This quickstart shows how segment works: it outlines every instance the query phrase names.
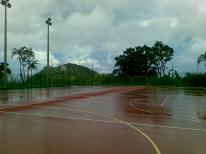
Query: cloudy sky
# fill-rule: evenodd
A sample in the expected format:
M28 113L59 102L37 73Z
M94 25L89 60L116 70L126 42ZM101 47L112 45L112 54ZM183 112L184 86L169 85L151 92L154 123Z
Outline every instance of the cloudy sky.
M32 47L36 54L37 58L41 64L40 68L46 65L46 33L47 31L45 21L47 17L51 17L53 24L51 28L51 61L52 65L57 65L70 62L84 65L90 67L94 64L96 70L100 72L112 72L114 65L114 57L122 53L126 48L146 44L150 46L154 44L156 40L162 41L175 49L174 65L177 70L182 73L190 71L196 73L196 61L198 56L206 50L206 0L19 0L10 0L12 4L12 8L8 10L8 38L9 62L13 70L18 70L17 60L11 58L10 53L13 48L18 48L23 46ZM0 5L0 61L3 61L3 52L4 8ZM170 63L167 67L171 67ZM205 69L202 66L201 70Z

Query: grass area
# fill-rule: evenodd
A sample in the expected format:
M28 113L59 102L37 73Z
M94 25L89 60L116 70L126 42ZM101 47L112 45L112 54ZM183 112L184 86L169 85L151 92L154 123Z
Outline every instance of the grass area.
M16 89L35 88L54 87L75 86L99 86L97 85L107 86L111 85L116 86L124 86L128 85L133 86L144 86L142 85L151 86L165 86L186 87L206 87L206 76L204 75L193 75L195 74L182 78L176 78L174 79L170 77L166 76L162 78L154 77L119 77L111 75L99 75L92 79L90 78L76 78L72 80L70 79L72 78L67 78L65 77L61 78L52 76L50 80L50 83L47 83L47 80L45 76L40 78L36 78L22 84L14 80L8 82L8 89ZM4 81L0 80L0 89L3 89L3 82Z
M113 86L128 86L126 85L135 86L141 86L145 85L150 86L164 86L187 87L206 87L206 74L200 74L188 73L183 77L177 76L174 78L167 76L160 78L156 76L147 76L149 77L142 76L126 77L122 77L116 76L112 74L100 74L88 68L78 65L69 63L64 65L66 70L62 70L60 66L56 67L51 67L49 71L50 71L50 80L47 79L47 70L45 67L43 70L29 78L23 83L16 79L9 80L7 87L9 89L15 89L36 88L53 87L76 86ZM3 79L0 78L0 89L4 89Z

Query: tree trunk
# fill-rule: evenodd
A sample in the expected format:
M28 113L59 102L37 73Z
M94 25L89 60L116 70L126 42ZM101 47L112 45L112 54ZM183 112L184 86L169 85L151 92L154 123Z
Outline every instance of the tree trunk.
M32 85L32 68L31 70L31 87Z
M23 77L22 70L22 66L21 59L19 57L20 70L20 78L22 84L23 82Z

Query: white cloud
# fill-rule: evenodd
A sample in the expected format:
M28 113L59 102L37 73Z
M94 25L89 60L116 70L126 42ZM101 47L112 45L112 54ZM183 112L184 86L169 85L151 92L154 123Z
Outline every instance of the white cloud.
M40 64L45 66L46 64L47 66L47 52L45 51L34 51L35 53L36 58L39 62ZM55 56L51 53L49 54L50 60L50 66L56 66L60 64L59 60L55 58Z
M54 65L71 62L80 62L86 66L91 66L91 63L96 64L99 71L104 72L111 72L114 64L114 57L122 53L127 48L145 44L152 45L157 39L175 48L176 53L174 61L181 72L189 71L195 71L195 65L196 57L203 52L206 47L206 33L205 29L206 21L206 4L204 0L143 0L89 0L45 0L43 1L39 0L31 1L25 0L17 1L11 0L12 8L8 10L8 51L15 47L18 48L24 46L31 47L35 50L42 66L44 66L46 61L46 42L47 31L45 21L46 17L52 17L53 24L51 28L51 49L53 53L51 56L51 61ZM0 26L0 62L3 61L3 35L4 27ZM4 23L4 9L0 6L0 25ZM101 54L97 59L92 55L94 52L98 54L105 53L101 60ZM16 69L14 60L10 60L11 66Z
M205 11L206 5L206 1L204 0L200 0L198 4L198 12L203 15L206 15L206 9Z

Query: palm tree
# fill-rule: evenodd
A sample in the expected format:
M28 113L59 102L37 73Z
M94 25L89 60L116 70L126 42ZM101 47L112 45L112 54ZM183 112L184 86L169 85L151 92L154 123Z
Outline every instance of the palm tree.
M23 47L18 49L14 48L12 51L12 57L16 56L19 62L20 68L20 75L21 81L23 84L26 80L26 72L27 74L27 80L29 77L29 73L31 69L31 67L33 60L36 64L37 62L35 62L35 56L34 51L33 53L32 48Z
M12 57L17 56L17 58L19 62L20 68L19 66L20 72L20 76L22 84L24 81L22 70L23 56L23 52L26 47L23 47L19 49L14 48L12 51Z
M33 70L37 70L37 65L39 64L37 60L33 60L33 62L32 60L28 67L28 70L30 70L31 79L32 77L33 73L32 75L33 71L32 73Z
M27 72L27 79L29 79L29 74L31 70L31 66L33 61L35 61L35 55L33 51L32 52L32 48L31 48L29 49L28 49L26 53L27 59L26 58Z
M205 53L200 55L198 58L198 62L197 60L198 66L201 62L205 62L205 67L206 65L206 50Z

